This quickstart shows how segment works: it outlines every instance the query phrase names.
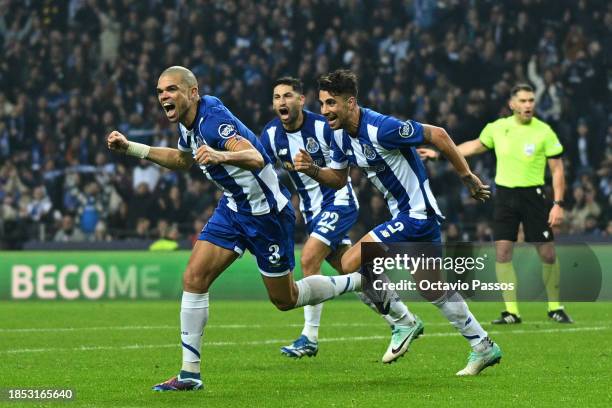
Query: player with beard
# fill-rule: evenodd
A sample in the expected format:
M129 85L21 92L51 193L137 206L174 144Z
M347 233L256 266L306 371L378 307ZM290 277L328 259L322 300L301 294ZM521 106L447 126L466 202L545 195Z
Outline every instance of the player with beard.
M203 385L200 372L201 342L204 328L208 320L209 288L215 279L248 249L254 256L270 299L279 310L288 310L306 305L315 305L345 293L362 290L362 275L356 272L334 277L316 275L307 277L297 282L293 280L294 254L293 234L295 218L287 190L281 186L269 158L255 134L228 110L218 98L207 95L200 97L196 78L189 69L174 65L165 70L158 79L157 90L158 100L170 122L177 124L179 136L177 149L151 146L130 141L118 131L111 132L107 138L108 148L116 152L146 159L173 170L187 170L196 163L205 175L223 191L223 197L196 242L183 275L183 290L180 316L183 362L179 375L154 386L154 391L188 391L201 389Z
M440 222L443 218L430 188L426 170L415 149L420 144L430 143L439 148L452 164L474 198L483 201L491 195L487 187L471 172L467 163L444 129L410 120L404 121L359 106L357 102L357 76L349 70L338 70L319 78L319 101L321 105L321 112L334 132L331 149L331 162L324 168L317 165L307 151L301 150L294 159L295 169L332 188L341 188L346 184L349 163L363 169L368 177L384 196L393 218L389 221L377 226L362 238L343 255L341 262L343 271L357 270L361 268L362 243L375 242L389 243L404 242L418 242L441 243ZM472 349L467 366L456 375L476 375L486 368L499 362L501 358L501 351L498 345L491 341L459 293L433 290L422 294L435 305L448 320L468 341ZM377 300L384 307L390 299L384 296Z
M351 244L347 233L357 220L358 214L358 202L349 179L341 189L337 190L325 186L303 173L293 171L293 157L301 150L307 151L318 166L325 167L331 162L330 151L332 132L323 116L304 109L304 98L301 80L291 77L284 77L275 81L273 88L273 108L278 116L267 124L261 134L260 139L269 157L278 162L289 171L290 178L300 198L300 209L306 224L309 236L302 250L301 265L304 276L318 275L324 259L341 274L343 273L340 260ZM391 302L389 314L383 316L392 328L392 341L382 360L387 363L393 362L407 351L410 340L423 332L420 322L407 308L397 296ZM291 344L281 348L281 353L289 357L296 358L316 355L318 351L318 334L323 304L304 307L304 327L300 336ZM378 312L376 308L366 295L359 291L358 295L363 302ZM392 346L396 344L402 344L396 351Z

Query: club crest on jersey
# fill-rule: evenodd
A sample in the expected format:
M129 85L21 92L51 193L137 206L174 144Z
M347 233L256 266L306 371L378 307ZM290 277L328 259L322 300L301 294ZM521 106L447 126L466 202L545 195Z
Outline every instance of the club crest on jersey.
M399 132L400 137L404 138L408 138L414 135L414 126L408 121L407 121L400 127Z
M313 138L308 136L307 141L306 146L305 146L308 153L313 154L319 151L320 147L318 142Z
M221 124L218 129L218 132L219 136L226 139L236 135L236 130L234 126L230 124Z
M369 145L365 144L362 144L362 146L363 152L367 160L374 160L376 157L376 153L373 147Z
M524 147L524 152L526 156L532 156L535 152L535 144L525 144Z

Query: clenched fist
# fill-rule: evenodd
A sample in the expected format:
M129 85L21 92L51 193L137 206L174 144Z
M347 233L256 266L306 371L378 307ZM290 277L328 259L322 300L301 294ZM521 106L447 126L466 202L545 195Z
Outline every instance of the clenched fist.
M110 150L121 153L126 153L129 144L127 139L124 135L117 131L112 131L107 138L107 145Z
M297 171L310 175L312 172L315 165L313 160L309 153L303 149L299 149L299 151L293 159L294 169Z
M204 165L214 165L219 164L225 162L225 156L224 152L216 150L206 145L202 145L204 146L199 147L194 157L197 163Z

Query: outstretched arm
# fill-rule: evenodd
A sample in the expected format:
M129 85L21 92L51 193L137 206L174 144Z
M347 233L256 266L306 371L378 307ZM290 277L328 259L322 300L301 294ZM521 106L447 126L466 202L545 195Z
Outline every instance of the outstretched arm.
M489 150L486 146L483 145L479 138L471 140L456 146L459 152L463 157L467 157L483 153ZM423 161L428 159L435 160L439 159L441 153L432 149L424 148L418 148L417 151Z
M480 201L484 201L490 197L490 193L489 186L482 183L479 178L472 173L467 162L461 152L444 129L439 127L423 124L424 137L424 141L435 146L453 166L463 182L469 190L472 197Z
M139 143L128 141L124 135L117 131L112 131L107 138L107 145L109 149L115 152L141 158L147 159L155 163L172 170L188 170L194 162L193 158L189 152L183 152L177 149L162 147L154 147Z

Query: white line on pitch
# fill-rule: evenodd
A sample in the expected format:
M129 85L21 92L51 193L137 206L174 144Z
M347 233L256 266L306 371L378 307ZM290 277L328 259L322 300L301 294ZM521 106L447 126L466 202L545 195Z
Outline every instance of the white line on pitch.
M160 344L116 346L83 346L71 348L41 348L0 350L0 354L8 354L31 353L87 351L114 350L136 350L180 347L178 343ZM551 329L535 330L527 330L523 329L515 330L490 331L487 333L493 335L514 334L533 334L535 335L545 333L571 333L587 331L599 331L612 329L610 326L594 326L592 327L582 327ZM291 339L270 339L244 342L205 342L202 347L248 346L252 346L274 344L282 344L293 341ZM364 336L325 338L319 339L320 342L361 341L388 339L390 336L382 336ZM459 334L455 332L438 332L424 334L426 338L435 337L445 337L458 336Z
M61 332L88 331L119 331L123 330L127 331L134 330L178 330L180 326L176 325L138 326L104 326L82 327L67 327L61 328L57 327L41 328L0 328L0 333ZM247 329L270 328L297 327L303 327L302 323L296 323L284 324L280 323L267 325L261 324L213 324L207 325L207 330L226 329ZM325 327L377 327L384 323L382 321L377 323L332 323L324 324ZM427 323L425 327L439 327L450 326L449 322L436 322L432 323ZM552 321L529 321L521 323L521 325L531 325L550 324ZM607 321L594 321L588 323L595 324L599 324L610 323Z

